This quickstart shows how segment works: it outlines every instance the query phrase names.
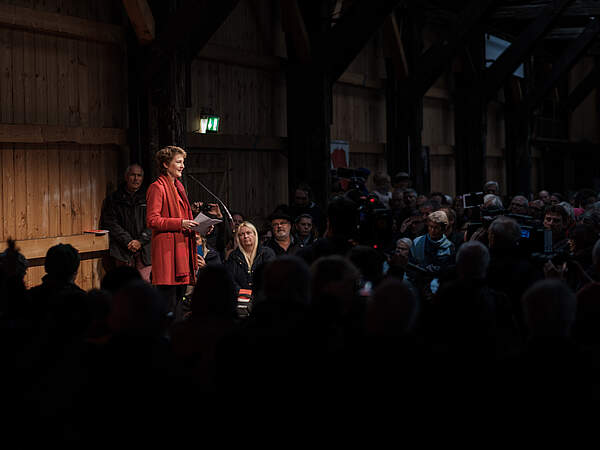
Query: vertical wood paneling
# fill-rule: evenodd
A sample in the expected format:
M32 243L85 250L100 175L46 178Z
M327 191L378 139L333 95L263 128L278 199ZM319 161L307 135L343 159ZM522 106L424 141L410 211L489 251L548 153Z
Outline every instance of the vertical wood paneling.
M49 221L49 207L47 151L45 147L39 147L28 146L25 151L25 158L27 170L25 172L25 176L27 187L26 221L27 227L27 238L30 239L48 237Z
M35 100L36 104L35 113L35 123L40 124L48 124L48 80L47 73L48 69L47 64L48 46L48 42L45 36L41 35L34 35L35 55Z
M68 121L65 125L74 126L80 126L81 123L79 109L79 99L78 66L78 54L77 56L78 45L77 41L70 39L67 42L67 59L68 63L67 70L67 89L65 93L68 99Z
M15 189L15 207L16 227L15 234L17 239L27 239L27 196L26 167L26 148L24 144L15 145L14 156L14 165L15 175L14 179Z
M12 30L9 30L0 28L0 109L0 118L3 123L13 123L13 79L12 56Z
M48 184L49 195L48 204L48 233L50 237L59 236L61 232L60 216L61 210L61 190L60 165L61 167L59 146L56 144L49 144L47 147Z
M14 30L13 35L12 64L13 77L12 75L13 87L13 119L14 123L23 123L25 116L24 72L24 65L23 61L24 53L23 49L24 45L24 32Z
M88 43L88 100L88 112L90 124L94 126L102 126L100 118L100 94L101 86L99 80L99 75L100 67L98 58L100 57L97 52L98 44L92 43Z
M84 41L80 41L77 45L77 56L78 82L79 104L78 108L80 116L80 122L81 126L86 127L90 126L89 115L89 84L88 61L88 43Z
M58 76L58 125L69 125L70 115L69 104L69 66L68 39L62 38L57 38L57 54Z
M35 69L35 52L34 35L29 32L23 32L23 76L24 98L24 117L25 123L36 123L36 92Z
M59 95L60 91L59 84L59 71L57 43L57 38L52 36L45 37L46 45L46 59L47 65L46 69L47 83L47 125L57 125L59 122Z
M69 165L70 173L71 199L71 234L82 234L81 202L81 197L82 183L86 182L82 178L80 163L80 159L81 151L78 145L70 144L68 150L71 156L70 167Z
M71 187L71 179L72 175L71 170L73 166L73 156L65 144L59 145L60 153L60 184L61 188L60 193L61 197L60 208L60 235L68 236L72 234L72 210Z
M9 237L15 239L16 237L16 218L14 206L15 204L15 181L14 158L13 144L0 144L1 155L2 159L2 174L3 196L3 212L2 219L5 239Z

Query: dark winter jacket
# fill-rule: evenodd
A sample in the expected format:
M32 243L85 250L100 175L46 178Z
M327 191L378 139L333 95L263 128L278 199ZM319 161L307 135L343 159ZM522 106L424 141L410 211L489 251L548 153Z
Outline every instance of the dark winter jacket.
M110 255L117 260L128 263L133 263L134 254L126 247L131 240L137 240L143 245L140 251L143 265L151 265L151 231L146 225L146 192L141 189L131 195L126 189L125 184L121 184L120 188L106 198L102 207L101 226L109 231L110 249Z
M236 248L230 255L225 264L234 281L236 290L243 289L254 290L254 277L256 269L260 266L276 258L274 251L271 248L259 245L255 259L251 268L249 268L245 258L240 249Z

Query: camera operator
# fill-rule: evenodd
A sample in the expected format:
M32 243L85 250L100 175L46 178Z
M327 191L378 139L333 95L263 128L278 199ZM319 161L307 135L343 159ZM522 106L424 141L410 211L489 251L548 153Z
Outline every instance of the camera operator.
M503 216L494 219L488 227L487 232L491 259L488 274L489 287L507 295L511 304L519 326L524 330L523 317L520 302L522 294L536 281L543 279L543 272L531 262L527 251L518 245L521 238L521 229L516 220Z

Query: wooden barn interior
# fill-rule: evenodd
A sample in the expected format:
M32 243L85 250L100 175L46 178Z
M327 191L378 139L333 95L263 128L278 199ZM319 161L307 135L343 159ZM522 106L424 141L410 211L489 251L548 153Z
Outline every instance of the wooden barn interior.
M553 191L591 187L600 189L598 106L600 2L589 0L473 0L469 1L419 0L0 0L0 212L0 239L15 238L30 262L27 286L39 284L46 250L56 242L70 242L79 249L83 259L76 283L86 290L98 286L102 273L100 258L107 248L107 237L83 233L98 228L102 200L117 187L129 162L141 162L149 182L153 176L152 155L164 145L176 144L187 149L186 172L206 183L230 207L260 222L276 205L288 202L290 189L302 180L310 183L319 202L325 202L330 188L330 141L341 140L350 144L350 167L391 174L406 170L419 192L441 191L452 195L480 190L485 180L499 181L503 195L535 192L543 187ZM220 118L219 133L199 133L201 116L212 113ZM486 58L486 45L491 36L509 44L495 60ZM186 181L191 200L207 200L206 195L194 182Z

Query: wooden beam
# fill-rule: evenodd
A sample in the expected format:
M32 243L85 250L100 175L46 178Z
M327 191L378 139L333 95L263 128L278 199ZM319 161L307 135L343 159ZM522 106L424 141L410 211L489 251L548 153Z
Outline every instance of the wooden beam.
M544 8L537 18L517 39L507 50L503 52L497 60L485 71L483 84L480 89L484 98L488 100L493 97L503 84L507 77L511 75L521 63L527 55L529 55L536 45L551 29L567 8L575 0L562 0L556 8L552 5Z
M125 38L125 33L122 27L55 13L45 12L29 8L0 4L0 27L19 29L65 37L82 40L112 44L120 46L124 44Z
M152 58L148 66L146 77L151 78L168 63L173 53L187 46L188 57L192 58L196 56L226 19L237 5L240 0L186 0L176 11L168 21L164 29L159 34L151 47Z
M395 73L399 80L408 78L409 74L409 70L403 45L400 31L397 22L395 13L391 13L385 20L384 25L384 30L385 40L390 52L395 68Z
M358 0L349 7L347 12L341 17L337 24L326 33L321 54L322 62L330 75L332 83L339 79L359 53L394 10L405 1L401 0Z
M139 42L142 46L148 44L155 39L155 23L151 8L148 4L147 0L123 0L123 4L133 27Z
M271 136L230 135L212 134L188 133L187 138L188 148L207 149L253 150L281 151L287 149L287 139L283 137Z
M95 128L73 127L41 125L24 125L0 124L0 142L9 143L35 143L40 144L47 143L70 142L80 144L102 145L107 144L112 144L122 146L127 145L127 130L123 129L109 128Z
M565 102L565 106L571 111L574 111L600 83L600 64L596 63L594 67L591 71L571 92Z
M28 260L33 259L45 258L47 252L50 247L60 244L69 244L76 248L80 254L108 251L109 247L109 238L108 233L103 235L85 234L37 239L25 240L20 240L16 241L16 247ZM0 247L0 251L3 251L7 248L4 242Z
M311 61L311 48L310 41L305 23L297 0L282 0L280 4L281 9L283 30L288 37L294 52L294 58L301 63L307 63Z
M555 87L558 82L573 66L585 52L588 47L593 43L600 31L600 17L592 20L578 38L569 45L563 52L559 58L552 66L552 70L550 75L541 88L537 89L525 99L527 108L534 108L541 103L548 93Z
M481 25L481 21L484 16L490 12L497 0L472 0L466 8L461 13L453 25L448 37L432 45L423 55L419 61L414 78L416 85L417 95L423 96L436 81L444 72L454 58L457 51L463 47L465 41L469 35L477 26Z

